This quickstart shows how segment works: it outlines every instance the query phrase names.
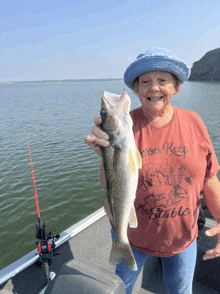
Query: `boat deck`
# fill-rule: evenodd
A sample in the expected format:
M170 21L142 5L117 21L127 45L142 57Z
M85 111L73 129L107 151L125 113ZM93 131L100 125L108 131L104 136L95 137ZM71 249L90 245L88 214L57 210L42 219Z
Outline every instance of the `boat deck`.
M61 266L68 261L75 258L83 259L93 263L114 273L114 267L108 263L111 246L110 225L107 216L105 215L78 233L73 237L58 247L56 251L62 253L54 258L53 263L50 267L50 270L58 274ZM216 238L209 238L204 235L205 230L214 226L216 223L213 219L207 218L206 226L200 233L201 238L198 242L198 253L197 262L193 286L193 294L209 294L220 293L219 273L220 271L220 258L204 261L202 259L204 252L210 248L214 248L216 242ZM45 286L45 282L44 270L36 266L36 264L33 264L7 281L0 285L0 293L9 294L13 293L22 294L39 294ZM150 256L147 260L143 269L135 285L133 293L138 294L146 294L148 293L163 294L167 293L165 287L163 279L162 268L160 258Z

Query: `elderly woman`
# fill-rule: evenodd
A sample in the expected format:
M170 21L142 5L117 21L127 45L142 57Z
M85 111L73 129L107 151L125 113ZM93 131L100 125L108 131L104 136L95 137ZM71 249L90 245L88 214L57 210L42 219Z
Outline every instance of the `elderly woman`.
M194 112L175 107L170 104L172 97L180 91L181 84L185 82L189 76L190 70L186 63L180 59L174 54L165 49L155 48L138 55L137 59L126 69L124 76L124 83L137 94L141 103L141 107L131 111L135 141L142 158L142 168L139 173L139 179L135 203L136 212L138 220L138 227L134 229L128 227L128 236L138 267L138 271L132 271L122 262L116 266L116 272L122 279L126 288L126 293L132 293L132 289L148 255L161 257L166 288L169 294L192 294L192 283L196 260L197 246L196 241L198 233L197 222L200 204L200 194L202 193L208 208L217 222L217 226L205 232L207 236L218 235L218 242L215 248L206 252L203 258L204 260L220 256L220 184L216 176L219 167L213 147L205 126L199 116ZM96 116L92 132L84 140L93 150L101 156L101 146L105 147L109 145L107 134L103 132L99 126L102 122L100 116ZM105 190L106 184L103 163L101 158L100 171L100 183ZM112 229L112 239L115 233Z

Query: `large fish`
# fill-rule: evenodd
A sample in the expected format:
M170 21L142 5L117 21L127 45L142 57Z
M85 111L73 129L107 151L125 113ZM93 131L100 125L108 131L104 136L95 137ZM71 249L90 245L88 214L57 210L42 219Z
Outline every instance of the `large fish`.
M124 89L121 95L112 94L108 92L103 92L101 108L102 128L109 136L110 146L102 149L102 154L103 158L107 189L107 193L104 206L107 214L115 230L116 235L112 245L109 263L113 264L117 264L123 260L130 269L137 270L137 265L131 249L127 235L128 223L131 228L136 228L138 224L134 204L138 180L138 169L141 168L141 158L138 150L136 147L132 128L133 123L129 113L131 101L125 90Z

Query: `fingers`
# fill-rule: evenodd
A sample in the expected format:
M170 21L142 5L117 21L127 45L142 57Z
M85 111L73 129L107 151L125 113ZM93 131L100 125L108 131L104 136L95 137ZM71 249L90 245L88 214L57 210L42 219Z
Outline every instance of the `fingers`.
M96 115L94 118L94 122L96 125L100 125L102 122L101 115Z
M214 249L213 249L206 251L205 255L203 256L203 260L213 259L217 257L220 257L220 250L216 248Z
M94 122L95 124L92 128L91 133L84 138L85 143L87 143L91 149L92 148L98 155L102 156L100 155L102 154L101 147L108 147L110 144L108 140L109 138L108 134L103 131L100 126L102 122L101 116L99 115L98 115L94 118Z
M104 139L100 139L96 137L92 132L91 134L86 136L84 139L85 143L87 143L91 149L92 148L98 155L100 155L101 157L102 153L101 147L108 147L110 144L108 140Z
M101 146L102 147L108 147L110 143L109 142L107 139L107 137L104 137L104 138L100 136L95 135L95 133L92 133L88 135L84 138L84 141L91 147L97 145Z
M101 139L108 140L109 138L108 134L103 131L100 127L100 126L95 125L94 127L93 125L91 132L92 130L92 134L93 134L99 139Z
M88 145L88 146L94 150L100 157L102 153L100 145L97 145L95 142L95 138L92 138L91 135L89 135L85 137L84 140ZM94 142L91 141L94 139Z
M88 135L85 137L84 138L85 143L89 145L88 146L94 150L97 154L101 156L101 147L95 143L96 139L94 135L93 137L93 134L89 134L91 135Z
M220 257L220 236L218 232L217 239L217 243L215 248L210 250L206 251L204 257L203 255L203 260L214 259L212 258ZM207 236L212 236L211 234L216 235L216 232L212 230L218 227L219 226L215 227L207 231L211 231L211 233Z
M220 224L217 225L217 226L210 229L205 232L206 235L210 237L212 237L218 234L220 234Z

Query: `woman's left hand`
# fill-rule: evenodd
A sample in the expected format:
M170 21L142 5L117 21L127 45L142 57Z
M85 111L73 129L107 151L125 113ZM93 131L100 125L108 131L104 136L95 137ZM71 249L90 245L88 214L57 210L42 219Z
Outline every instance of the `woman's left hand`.
M220 257L220 209L220 183L216 175L209 179L204 182L203 190L202 194L206 204L213 217L217 220L217 225L213 228L210 229L205 232L206 236L211 237L218 235L217 236L217 243L215 248L207 251L203 257L203 260L212 259L218 257Z
M215 227L210 229L205 232L206 236L211 237L217 235L217 243L215 248L210 250L206 251L205 255L203 256L203 260L214 259L212 258L220 257L220 222L217 223L219 224Z

